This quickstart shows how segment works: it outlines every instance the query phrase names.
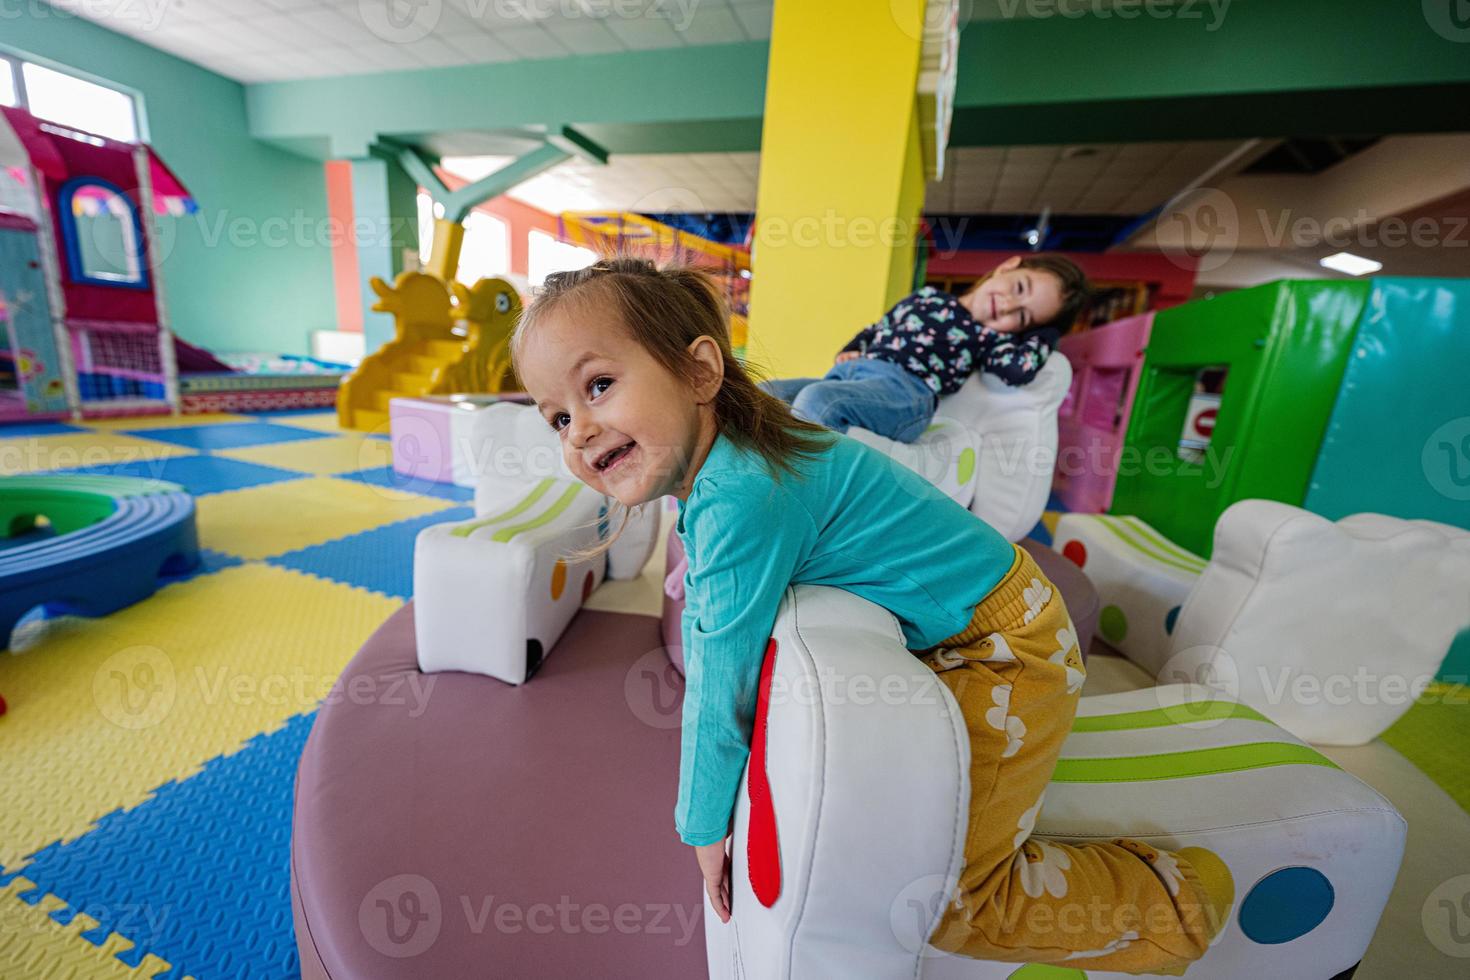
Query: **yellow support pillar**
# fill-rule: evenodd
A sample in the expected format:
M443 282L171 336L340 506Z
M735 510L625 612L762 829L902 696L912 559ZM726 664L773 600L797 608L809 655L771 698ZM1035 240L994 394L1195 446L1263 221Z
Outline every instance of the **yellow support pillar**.
M834 7L811 0L776 3L771 35L754 242L749 357L776 377L822 375L841 346L911 289L916 238L925 184L915 93L923 46L925 0L871 0Z
M444 217L435 219L432 244L425 271L433 275L446 285L455 281L465 230L462 223Z

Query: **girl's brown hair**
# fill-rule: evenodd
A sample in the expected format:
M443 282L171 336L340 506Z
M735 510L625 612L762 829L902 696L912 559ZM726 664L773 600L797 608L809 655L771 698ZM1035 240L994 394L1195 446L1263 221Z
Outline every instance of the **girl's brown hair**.
M1036 324L1032 329L1051 329L1064 336L1071 328L1079 315L1091 299L1092 290L1085 274L1074 262L1064 256L1053 253L1036 253L1023 256L1018 267L1052 274L1059 280L1062 305L1057 315L1045 324ZM968 287L962 295L968 295L989 278L989 273Z
M525 338L540 322L556 312L593 313L614 319L675 378L694 379L705 369L687 348L700 336L708 336L718 344L723 363L723 379L713 405L716 430L737 446L760 455L774 478L780 481L782 473L798 475L793 459L814 457L833 443L830 429L795 417L786 403L758 387L753 371L733 355L729 332L729 312L724 298L706 274L693 268L659 269L653 262L635 258L603 259L584 269L551 275L517 325L510 342L512 365L519 363ZM598 545L569 555L568 560L588 559L604 553L626 528L631 512L626 508L617 530Z

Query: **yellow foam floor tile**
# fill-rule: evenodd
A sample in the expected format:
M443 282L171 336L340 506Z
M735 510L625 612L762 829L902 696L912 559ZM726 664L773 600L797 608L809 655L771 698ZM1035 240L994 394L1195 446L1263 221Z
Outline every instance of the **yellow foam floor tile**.
M152 597L103 619L62 618L27 623L17 630L9 652L0 654L0 684L10 708L0 723L0 864L11 866L53 841L75 839L107 812L141 804L162 782L185 779L217 755L233 753L254 735L276 730L289 718L313 709L367 637L401 604L399 600L265 564L249 563L165 587Z
M274 423L293 427L310 429L332 434L352 435L352 430L345 430L339 426L336 412L331 410L319 412L284 415L268 420Z
M157 460L169 457L195 454L193 450L154 440L105 431L92 431L42 436L23 436L0 439L0 475L10 475L47 470Z
M95 419L85 419L79 424L99 430L125 430L186 427L220 423L231 423L261 421L250 416L226 413L209 413L189 415L164 415Z
M290 442L217 451L215 455L228 456L245 461L319 475L329 475L384 467L391 464L391 450L388 441L349 434L318 439L306 439Z
M1044 526L1051 534L1055 535L1056 528L1061 512L1049 510L1044 512L1041 519Z
M61 899L49 894L33 905L17 897L19 893L30 890L34 884L20 875L0 890L0 977L39 980L70 980L74 978L96 978L102 980L140 980L169 970L171 964L152 954L146 954L136 968L128 966L116 956L130 950L136 944L113 931L97 946L80 935L98 926L98 920L79 912L64 926L49 918L51 913L66 906Z
M205 496L196 500L200 545L248 559L261 559L452 507L453 502L331 477L312 477Z

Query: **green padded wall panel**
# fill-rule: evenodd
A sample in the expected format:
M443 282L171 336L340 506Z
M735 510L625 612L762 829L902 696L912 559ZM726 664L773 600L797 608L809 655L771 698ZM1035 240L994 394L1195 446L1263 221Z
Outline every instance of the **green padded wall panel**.
M1182 305L1156 314L1120 464L1111 512L1139 516L1184 548L1208 557L1216 518L1234 501L1262 497L1301 506L1342 377L1359 318L1369 291L1366 281L1282 281ZM1182 461L1176 453L1196 371L1215 365L1229 368L1209 451L1203 463Z

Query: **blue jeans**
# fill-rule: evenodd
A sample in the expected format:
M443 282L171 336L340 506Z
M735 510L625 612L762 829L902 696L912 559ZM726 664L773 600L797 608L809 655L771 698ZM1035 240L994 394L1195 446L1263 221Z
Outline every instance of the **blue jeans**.
M761 383L760 387L791 405L794 415L840 432L856 426L899 442L914 442L924 431L937 409L937 396L922 380L895 363L877 358L859 357L836 365L822 378L774 379Z

